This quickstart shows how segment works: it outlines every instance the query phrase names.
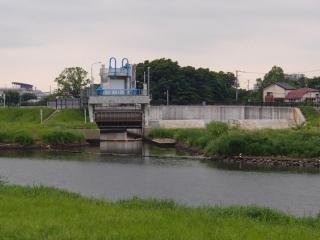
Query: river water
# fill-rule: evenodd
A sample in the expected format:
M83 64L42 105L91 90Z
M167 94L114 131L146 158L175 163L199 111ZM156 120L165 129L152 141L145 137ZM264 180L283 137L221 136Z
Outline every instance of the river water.
M174 149L163 149L146 144L132 142L125 148L138 155L105 155L115 149L119 152L121 147L115 143L109 145L105 143L101 144L102 148L96 147L87 148L80 151L47 153L49 152L0 152L0 172L1 180L10 184L29 185L42 185L56 187L79 193L85 196L90 196L112 200L128 199L134 197L164 199L172 199L180 203L192 206L215 205L227 206L232 205L254 205L275 208L291 214L302 216L306 215L316 216L320 210L320 175L318 171L307 172L273 169L264 169L248 168L243 166L229 165L191 158L185 154Z

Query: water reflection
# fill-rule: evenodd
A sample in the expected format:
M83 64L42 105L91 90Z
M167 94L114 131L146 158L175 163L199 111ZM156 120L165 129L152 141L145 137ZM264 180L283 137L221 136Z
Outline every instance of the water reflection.
M142 155L142 140L131 140L127 141L101 141L100 144L100 151L101 153L110 154L121 154L138 155Z

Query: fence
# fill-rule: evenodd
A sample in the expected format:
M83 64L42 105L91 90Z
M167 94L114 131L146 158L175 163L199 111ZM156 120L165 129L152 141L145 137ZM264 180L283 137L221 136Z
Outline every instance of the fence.
M69 98L67 99L57 99L53 101L48 101L47 103L47 107L53 108L56 109L78 109L83 107L87 105L87 99L75 98Z

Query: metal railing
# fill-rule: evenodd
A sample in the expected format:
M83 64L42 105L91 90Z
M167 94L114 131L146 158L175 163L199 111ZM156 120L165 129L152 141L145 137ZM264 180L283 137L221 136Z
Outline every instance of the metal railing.
M108 73L109 76L114 76L115 74L115 76L119 75L126 76L130 76L130 69L126 68L109 68Z
M110 89L98 88L96 90L99 96L135 96L146 95L145 91L142 89Z

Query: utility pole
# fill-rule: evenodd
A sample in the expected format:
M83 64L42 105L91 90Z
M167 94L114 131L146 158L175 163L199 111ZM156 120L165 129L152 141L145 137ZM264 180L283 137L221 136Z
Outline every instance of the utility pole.
M237 69L236 72L236 102L238 102L238 87L239 83L238 79L239 75L239 71Z
M6 105L6 94L4 93L3 95L4 107L5 109Z
M248 80L247 90L249 91L250 89L250 80Z
M150 67L148 67L148 96L150 96Z
M167 96L166 97L167 106L169 106L169 89L166 89L166 92L163 93Z
M92 63L91 66L91 95L94 95L94 85L93 70L93 66L97 64L102 64L102 62L94 62L96 63Z

